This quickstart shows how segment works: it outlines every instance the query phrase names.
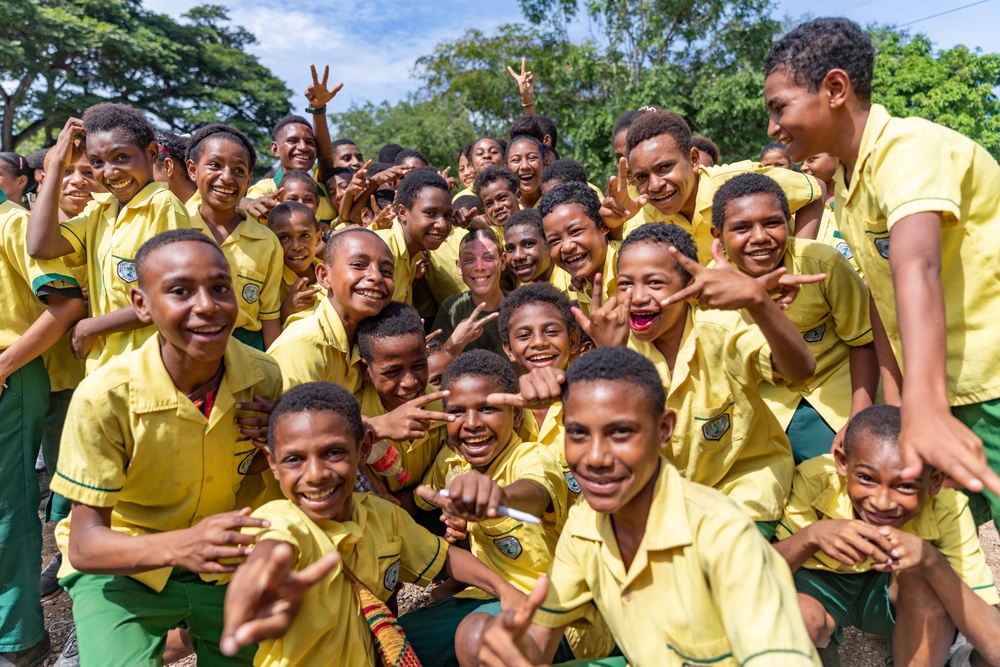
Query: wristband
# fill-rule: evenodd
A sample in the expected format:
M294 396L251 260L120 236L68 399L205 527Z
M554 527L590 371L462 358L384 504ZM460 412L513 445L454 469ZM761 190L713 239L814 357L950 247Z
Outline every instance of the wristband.
M310 106L305 107L305 112L314 115L326 114L326 104L323 107L317 108Z

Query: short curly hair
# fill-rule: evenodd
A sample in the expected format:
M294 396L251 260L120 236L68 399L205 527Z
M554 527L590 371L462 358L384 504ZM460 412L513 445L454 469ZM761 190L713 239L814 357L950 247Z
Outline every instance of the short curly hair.
M588 178L586 170L583 165L576 161L571 159L558 159L544 169L541 178L541 183L545 184L553 180L558 184L570 182L575 182L588 183Z
M205 141L214 137L226 139L242 147L247 154L250 172L255 168L257 158L256 151L250 139L245 133L234 127L223 124L209 124L198 129L189 139L187 149L187 159L197 163L203 150Z
M786 221L790 219L791 215L789 204L786 195L781 187L775 180L764 174L750 172L738 175L728 180L718 189L713 198L712 217L712 226L721 232L724 228L727 206L733 200L760 194L767 194L773 196L778 202Z
M641 226L634 230L621 244L616 260L617 264L616 269L620 266L622 258L632 247L642 244L657 244L675 247L686 257L698 263L698 253L696 245L690 234L676 225L668 223L650 223ZM687 285L692 280L692 275L680 263L674 262L683 284Z
M372 363L376 356L378 348L378 341L406 336L413 336L417 338L421 349L426 350L423 325L420 315L413 307L401 302L391 302L379 314L365 319L358 325L355 338L362 358L368 363Z
M629 128L626 137L626 153L630 154L638 145L657 136L668 135L672 137L680 150L685 155L690 153L693 144L690 128L684 118L675 112L667 110L646 111L636 118Z
M514 371L509 361L494 352L483 349L475 349L460 353L448 366L443 373L441 389L446 391L458 379L468 376L484 378L493 383L497 393L505 393L516 394L518 390L518 382Z
M777 70L785 70L797 83L806 85L810 91L816 92L830 70L840 69L846 72L857 97L866 103L871 101L875 49L868 34L856 23L845 18L820 18L801 24L785 35L772 47L765 60L765 76L769 76Z
M501 181L507 184L508 188L512 194L516 195L519 191L519 180L516 174L512 171L503 166L491 165L481 171L475 178L472 188L474 192L479 193L486 187L496 182Z
M606 227L600 215L601 202L597 195L586 183L574 182L569 182L558 185L541 197L536 207L543 220L554 211L557 207L568 204L577 204L581 206L586 214L600 230Z
M421 192L427 188L438 188L450 196L450 190L447 183L434 168L419 168L411 171L400 181L396 193L396 203L406 209L410 209Z
M498 326L502 341L506 344L510 344L510 322L517 310L525 306L538 303L552 305L558 312L566 327L567 332L571 334L579 329L579 325L571 309L571 303L566 295L549 283L532 283L518 287L502 299L499 313Z
M666 393L661 379L652 361L638 353L623 346L598 347L580 357L567 369L565 382L562 387L562 401L565 406L575 386L585 383L598 382L622 382L635 387L638 395L645 396L652 413L657 416L665 409ZM629 392L630 397L635 395Z
M83 114L84 132L89 135L105 132L120 131L124 132L140 149L145 150L148 145L155 141L155 130L143 113L129 105L109 102L95 105L88 108Z
M358 443L364 438L365 428L358 402L352 394L341 386L328 382L317 381L298 385L290 389L279 398L268 418L267 448L273 457L276 441L276 432L281 420L290 415L308 412L327 412L339 415L344 421L349 435Z
M144 277L150 256L163 247L181 242L188 242L205 243L217 251L228 271L230 266L221 249L214 241L205 234L197 230L188 228L171 230L154 235L142 244L136 253L134 261L138 284L141 289L144 285Z

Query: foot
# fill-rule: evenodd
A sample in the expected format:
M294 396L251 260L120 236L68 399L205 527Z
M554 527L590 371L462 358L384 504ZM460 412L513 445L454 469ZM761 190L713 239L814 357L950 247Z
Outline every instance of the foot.
M42 640L32 647L18 651L0 653L0 667L39 667L43 665L51 650L50 638L46 632Z
M53 667L79 667L79 661L77 639L75 627L67 638L64 644L61 652Z
M63 589L58 582L58 572L62 563L62 556L61 552L57 551L50 562L41 573L41 600L45 601L53 599L62 593Z

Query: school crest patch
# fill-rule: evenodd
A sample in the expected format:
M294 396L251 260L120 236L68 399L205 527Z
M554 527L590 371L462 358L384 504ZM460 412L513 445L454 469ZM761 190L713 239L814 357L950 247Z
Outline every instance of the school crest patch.
M245 285L242 291L242 295L247 303L254 303L258 301L260 289L258 285L251 283Z
M808 331L803 334L804 340L808 343L815 343L821 341L825 333L826 327L826 323L824 323Z
M581 493L581 488L574 475L569 470L565 470L564 474L569 490L573 493Z
M841 241L836 244L836 248L845 258L849 260L853 258L853 254L848 244L843 241Z
M137 274L135 262L130 260L123 259L118 262L116 269L116 272L119 278L128 283L137 282Z
M522 546L516 537L512 536L508 536L500 539L495 539L494 542L499 550L506 556L512 559L518 558L521 554L523 550Z
M709 421L703 425L702 429L705 439L711 441L720 441L723 436L731 427L731 420L730 415L726 413Z
M383 585L387 590L392 591L396 588L399 580L400 560L397 559L396 561L392 563L386 571L384 576Z
M256 454L258 450L256 448L247 452L242 452L239 454L245 454L238 467L238 471L240 475L247 475L251 468Z
M874 239L874 244L879 254L885 259L889 260L889 249L890 237L883 237Z

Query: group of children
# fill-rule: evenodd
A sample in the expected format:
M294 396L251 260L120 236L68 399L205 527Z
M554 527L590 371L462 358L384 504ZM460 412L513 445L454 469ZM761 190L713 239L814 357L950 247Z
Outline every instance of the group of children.
M229 125L209 124L188 137L157 132L137 109L102 103L66 123L37 177L18 156L0 155L0 289L5 296L0 315L0 473L7 482L0 496L0 665L41 665L51 651L40 599L69 592L76 629L56 665L155 665L193 650L202 665L721 665L833 665L845 627L890 636L896 665L1000 665L1000 597L979 543L977 525L1000 517L1000 347L991 308L1000 306L998 164L980 145L926 120L893 118L871 99L873 48L864 30L844 19L816 19L784 35L768 55L764 95L773 143L756 160L722 164L718 148L671 111L649 106L622 114L611 137L618 171L599 189L577 162L558 158L556 125L534 113L532 74L514 71L527 115L514 122L508 141L485 136L461 151L458 181L431 167L420 152L390 145L366 162L354 141L330 138L324 108L340 89L313 71L307 118L288 115L273 130L274 177L251 183L258 156L246 135ZM34 472L40 449L52 480L43 518L54 521L59 554L42 574L38 484ZM396 616L403 582L433 585L430 602Z

